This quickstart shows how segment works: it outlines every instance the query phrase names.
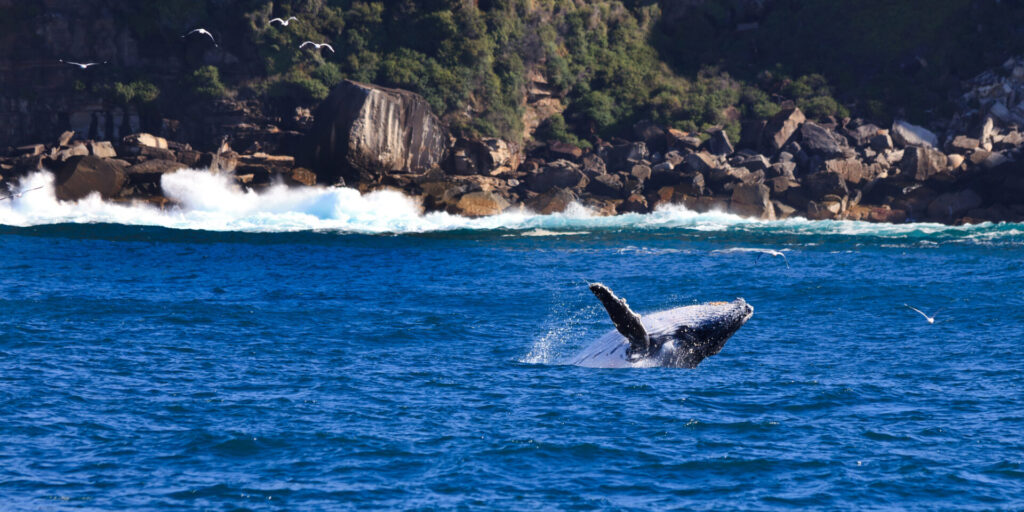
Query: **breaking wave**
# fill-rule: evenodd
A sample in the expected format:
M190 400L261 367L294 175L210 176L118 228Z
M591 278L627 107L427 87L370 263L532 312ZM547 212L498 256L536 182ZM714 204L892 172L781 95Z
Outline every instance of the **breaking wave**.
M21 180L18 191L24 195L0 201L0 225L23 227L57 224L104 223L137 226L154 226L175 229L269 233L307 231L371 234L427 233L460 230L496 230L519 231L525 236L582 234L602 230L625 230L684 229L702 232L732 231L803 235L862 235L892 237L941 235L956 238L1001 239L1024 236L1024 224L949 226L938 224L879 224L849 221L810 221L798 218L771 222L744 218L721 212L696 213L681 206L664 207L649 214L628 214L603 218L577 204L562 214L540 215L523 210L482 218L469 218L441 212L423 214L415 201L397 191L379 191L361 195L356 189L321 187L290 188L284 185L275 185L260 193L242 190L229 177L198 170L185 170L163 176L164 193L178 205L162 210L149 204L104 201L97 194L75 202L56 200L52 173L38 172Z

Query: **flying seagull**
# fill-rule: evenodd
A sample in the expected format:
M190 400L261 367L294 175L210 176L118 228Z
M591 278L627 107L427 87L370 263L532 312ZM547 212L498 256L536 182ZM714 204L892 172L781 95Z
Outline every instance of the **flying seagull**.
M278 18L274 18L269 21L270 26L271 25L276 22L280 23L283 26L288 26L291 20L298 20L298 18L294 16L292 16L286 19Z
M755 263L757 262L761 256L766 255L774 257L781 257L789 269L790 267L788 260L783 252L771 249L757 248L731 248L727 249L714 251L712 252L721 254L728 253L756 253Z
M184 38L192 34L197 33L208 36L214 44L214 46L218 46L214 37L210 32L203 28L197 28L180 37Z
M108 63L107 61L101 62L77 63L79 62L66 61L59 59L59 62L79 67L79 68L84 70L92 66L94 66Z
M22 197L26 193L31 191L38 190L45 187L37 187L21 191L16 193L12 193L5 196L0 196L0 200L5 200L14 198L18 198Z
M309 45L315 46L318 50L325 47L333 53L334 53L334 49L330 44L326 43L317 43L310 41L305 41L300 45L300 49L305 47Z
M904 304L904 306L922 315L926 319L929 324L934 324L935 320L934 316L929 316L922 311L907 304ZM936 311L936 315L943 310L939 309L941 310Z

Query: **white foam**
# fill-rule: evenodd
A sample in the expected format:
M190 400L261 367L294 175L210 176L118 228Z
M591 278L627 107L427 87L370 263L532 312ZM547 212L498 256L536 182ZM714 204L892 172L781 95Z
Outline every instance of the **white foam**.
M710 232L730 230L765 231L780 234L821 234L893 236L945 234L985 240L1020 235L1024 227L1016 225L994 229L992 224L952 227L939 224L878 224L848 221L810 221L798 218L772 222L743 218L723 212L695 213L680 205L663 207L649 214L629 214L601 218L580 205L573 205L564 213L544 215L518 210L484 218L468 218L441 212L423 214L416 202L396 191L378 191L363 195L351 188L272 186L260 194L237 187L229 176L197 170L184 170L163 176L162 186L166 195L179 205L165 210L143 203L134 204L104 201L97 194L75 202L58 201L55 196L52 173L39 172L22 179L18 191L26 191L23 196L0 201L0 224L21 227L66 223L107 223L201 230L256 232L331 231L346 233L418 233L455 230L515 230L526 236L582 234L586 231L629 228L636 229L681 228Z

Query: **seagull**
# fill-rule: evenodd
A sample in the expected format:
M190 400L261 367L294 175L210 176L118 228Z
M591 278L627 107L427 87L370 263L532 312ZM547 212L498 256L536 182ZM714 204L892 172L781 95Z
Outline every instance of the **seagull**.
M84 70L92 66L94 66L108 63L108 61L100 62L81 63L69 61L65 61L59 58L59 62L67 64L76 66Z
M275 22L279 22L283 26L288 26L291 20L298 20L298 18L294 16L292 16L286 19L278 18L274 18L269 21L270 26L271 25Z
M45 188L41 186L21 191L16 193L12 193L5 196L0 196L0 200L3 200L22 197L26 193L32 191L37 190Z
M197 33L208 36L214 44L214 46L218 46L213 35L210 32L203 28L197 28L180 37L184 38L192 34Z
M929 316L920 310L911 306L905 303L904 306L922 315L926 319L929 324L934 324L935 320L934 316ZM935 314L942 311L940 308Z
M317 43L310 41L305 41L300 45L300 49L306 47L307 45L311 45L315 46L318 50L325 46L328 49L333 53L335 52L333 48L330 44L326 43Z
M756 253L755 263L757 262L761 256L766 255L774 257L781 257L785 263L787 268L790 268L788 260L783 252L770 249L758 248L731 248L727 249L713 251L713 253L723 254L728 253Z

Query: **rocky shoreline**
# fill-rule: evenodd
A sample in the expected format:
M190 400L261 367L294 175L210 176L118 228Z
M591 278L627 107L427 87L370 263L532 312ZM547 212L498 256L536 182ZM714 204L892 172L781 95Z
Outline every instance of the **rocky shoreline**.
M576 202L602 215L649 212L666 204L681 204L697 212L718 210L769 221L794 217L898 223L927 221L951 224L1024 220L1024 62L1012 58L1001 69L978 77L961 100L962 109L940 133L899 120L884 128L861 119L811 120L790 104L771 120L744 123L740 140L732 141L724 129L696 135L642 121L634 127L634 140L598 141L589 151L560 141L530 142L525 149L499 139L467 140L452 137L423 99L410 92L345 81L315 110L300 143L290 145L292 155L263 150L258 144L239 154L228 139L213 151L197 151L188 145L141 132L116 141L79 140L74 132L64 132L57 141L10 148L0 156L0 185L9 186L33 171L53 171L59 200L78 200L95 191L112 201L142 201L165 208L173 206L161 188L161 176L187 167L231 174L239 186L258 191L278 182L293 186L346 185L364 192L385 188L397 189L420 202L425 211L443 211L466 216L486 216L521 207L542 214L557 213Z

